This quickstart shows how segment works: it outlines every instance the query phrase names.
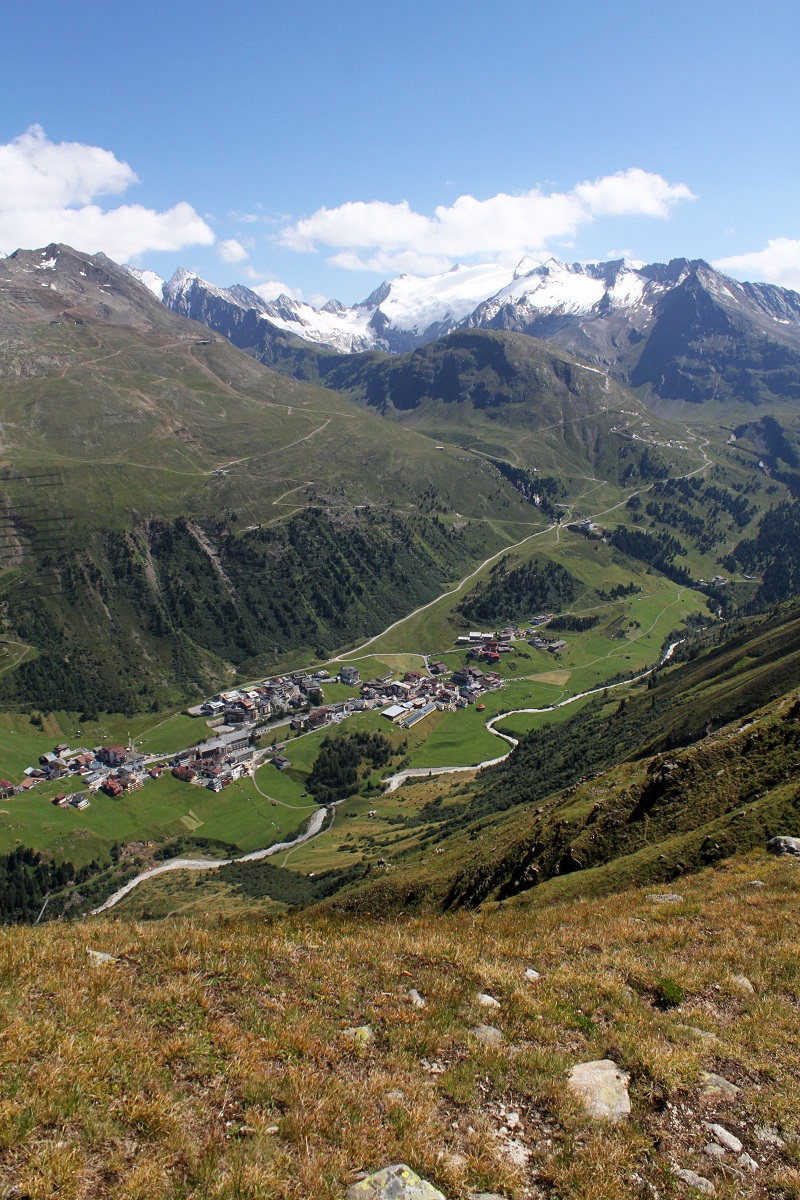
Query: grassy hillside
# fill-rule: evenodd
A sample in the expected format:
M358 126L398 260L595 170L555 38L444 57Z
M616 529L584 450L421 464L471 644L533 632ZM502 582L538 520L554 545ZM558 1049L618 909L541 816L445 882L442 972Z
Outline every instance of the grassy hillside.
M800 771L798 616L793 612L743 625L738 634L720 646L703 649L704 634L685 647L686 661L662 670L646 684L609 690L554 712L543 713L528 734L523 713L510 716L500 725L523 739L505 763L479 773L420 777L383 796L373 787L339 806L335 821L316 838L275 861L285 872L264 882L256 862L236 882L214 877L208 901L222 913L245 896L308 904L322 899L313 889L297 892L304 878L351 867L356 873L336 880L334 903L358 914L458 908L514 896L603 894L638 881L667 884L691 870L751 848L780 832L800 835L797 783ZM449 766L472 749L491 759L506 749L482 727L485 714L437 714L408 733L408 762L423 767ZM196 879L184 875L184 883L152 881L140 885L116 910L121 917L182 910L198 903ZM302 790L315 757L312 739L304 739L305 751L289 750ZM348 723L347 729L392 729L375 714ZM260 789L270 792L270 780L263 778Z
M483 330L456 332L405 355L364 354L344 355L286 344L269 364L295 377L313 380L344 393L393 420L447 442L459 443L508 460L514 465L569 479L585 477L588 465L597 475L619 481L623 475L653 478L671 462L683 463L686 453L679 428L670 429L649 414L640 401L605 374L552 345L524 335ZM652 431L657 430L666 448L660 455L651 450L642 465L645 444L630 440L631 430L644 425Z
M187 1196L340 1200L357 1173L404 1160L453 1200L491 1189L513 1200L550 1195L569 1200L635 1200L644 1191L672 1200L690 1195L676 1168L693 1170L713 1182L720 1200L799 1194L796 1042L800 1034L794 928L798 919L795 867L759 851L680 880L678 904L657 904L639 887L600 900L564 901L454 917L374 922L308 915L272 923L240 916L209 925L202 920L4 930L0 939L5 1019L2 1047L2 1185L34 1198ZM566 1071L577 1063L611 1057L628 1075L632 1116L616 1126L596 1124L568 1089ZM703 1122L718 1122L741 1140L759 1169L742 1168L731 1151L715 1161L702 1151L712 1138ZM483 1023L500 1030L498 1047L484 1046L471 1032ZM706 1071L734 1084L730 1099L709 1092ZM498 1000L492 1011L477 1004L479 991ZM347 1031L364 1026L372 1032L362 1044ZM426 1005L417 1009L407 997L414 987ZM86 949L113 956L98 963Z
M517 727L520 717L510 716L503 726L523 739L506 763L483 771L474 782L444 777L425 786L428 794L415 803L413 784L403 787L409 806L407 829L388 829L381 850L391 866L344 901L358 910L383 911L419 906L468 906L534 889L532 896L555 888L576 895L608 891L634 881L667 882L699 866L758 844L780 831L800 835L797 783L800 771L798 619L795 611L749 625L727 643L704 652L695 644L687 661L659 672L647 685L600 695L527 733ZM298 851L293 866L302 871L324 848L321 842ZM363 861L374 863L374 850L363 844Z

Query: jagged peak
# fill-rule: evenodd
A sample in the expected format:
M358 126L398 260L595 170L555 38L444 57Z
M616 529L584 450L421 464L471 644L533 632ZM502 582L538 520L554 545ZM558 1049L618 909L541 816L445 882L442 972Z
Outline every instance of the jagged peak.
M520 260L515 268L513 275L514 280L522 278L535 272L537 268L541 265L541 260L527 255Z
M384 301L388 298L391 293L391 282L384 280L381 284L370 293L366 299L356 306L363 308L376 308Z
M166 284L171 288L178 288L184 286L187 281L194 280L200 280L198 275L181 266L178 266Z

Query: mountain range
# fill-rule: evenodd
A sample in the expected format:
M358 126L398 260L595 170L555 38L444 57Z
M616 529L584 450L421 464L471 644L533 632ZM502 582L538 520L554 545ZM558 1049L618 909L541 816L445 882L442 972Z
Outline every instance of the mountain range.
M144 273L137 274L169 308L211 327L265 363L281 369L288 337L315 348L349 354L373 351L403 354L461 329L485 329L521 333L546 340L598 366L651 403L688 402L796 403L800 398L800 294L770 284L738 282L718 272L704 261L680 258L665 264L646 265L625 260L592 264L566 264L554 259L538 265L525 258L513 271L498 265L456 266L444 274L427 277L404 275L382 284L362 302L350 308L333 299L319 309L285 295L269 302L241 284L221 289L180 268L167 283Z
M400 354L376 349L346 354L300 338L275 324L253 292L218 289L180 271L169 284L55 243L0 260L2 435L0 446L0 565L4 634L14 648L0 690L8 703L79 709L138 709L201 693L228 677L331 651L380 629L495 552L568 513L587 516L582 496L601 487L620 520L644 520L634 509L619 511L634 488L705 469L709 461L689 426L647 410L653 398L578 354L525 332L477 326L499 320L505 308L475 305L477 274L464 292L459 328ZM732 403L723 410L738 420L703 428L714 442L720 493L683 496L683 512L651 499L647 516L666 547L677 528L687 537L672 550L689 558L667 570L714 577L717 553L756 531L756 515L773 495L800 490L797 416L789 409L799 298L780 289L728 284L708 267L576 269L549 265L518 274L518 315L525 297L559 286L574 299L581 288L593 310L569 316L596 335L636 313L642 335L638 367L661 346L681 378L688 377L690 329L679 313L702 313L703 369L721 394L724 378L748 379L741 362L759 346L763 367L752 369L752 388L776 400L753 418L751 406ZM756 501L738 530L726 527L738 490ZM787 366L770 374L762 361L782 353ZM393 283L371 311L391 311ZM725 310L728 335L710 332ZM480 286L501 295L486 268ZM712 351L728 366L716 374Z

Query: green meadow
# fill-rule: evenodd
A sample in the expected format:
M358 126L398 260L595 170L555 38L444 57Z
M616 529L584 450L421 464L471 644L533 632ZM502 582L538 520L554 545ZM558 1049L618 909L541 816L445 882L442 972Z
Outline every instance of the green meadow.
M39 784L28 793L0 803L0 852L7 852L19 845L33 846L80 866L95 858L106 859L113 842L158 841L194 835L236 845L242 853L267 846L293 832L311 810L286 802L276 807L258 793L250 779L239 780L217 794L202 786L178 781L168 771L157 780L148 779L141 789L114 799L100 792L90 797L90 808L80 811L71 807L60 809L50 803L55 793L81 791L81 780L65 780L55 784Z

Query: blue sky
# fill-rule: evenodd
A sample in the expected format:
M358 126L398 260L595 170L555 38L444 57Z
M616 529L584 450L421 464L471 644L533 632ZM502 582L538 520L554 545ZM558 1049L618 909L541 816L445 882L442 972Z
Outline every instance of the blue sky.
M800 56L800 6L796 0L675 0L663 5L640 0L510 0L494 7L471 0L383 5L356 0L241 3L57 3L46 0L6 15L4 67L0 81L0 250L67 239L169 275L179 263L218 283L243 282L269 293L281 284L308 298L362 299L380 280L404 269L428 273L453 263L553 254L570 261L628 255L650 261L683 255L721 262L739 278L764 278L800 289L800 102L796 83Z

